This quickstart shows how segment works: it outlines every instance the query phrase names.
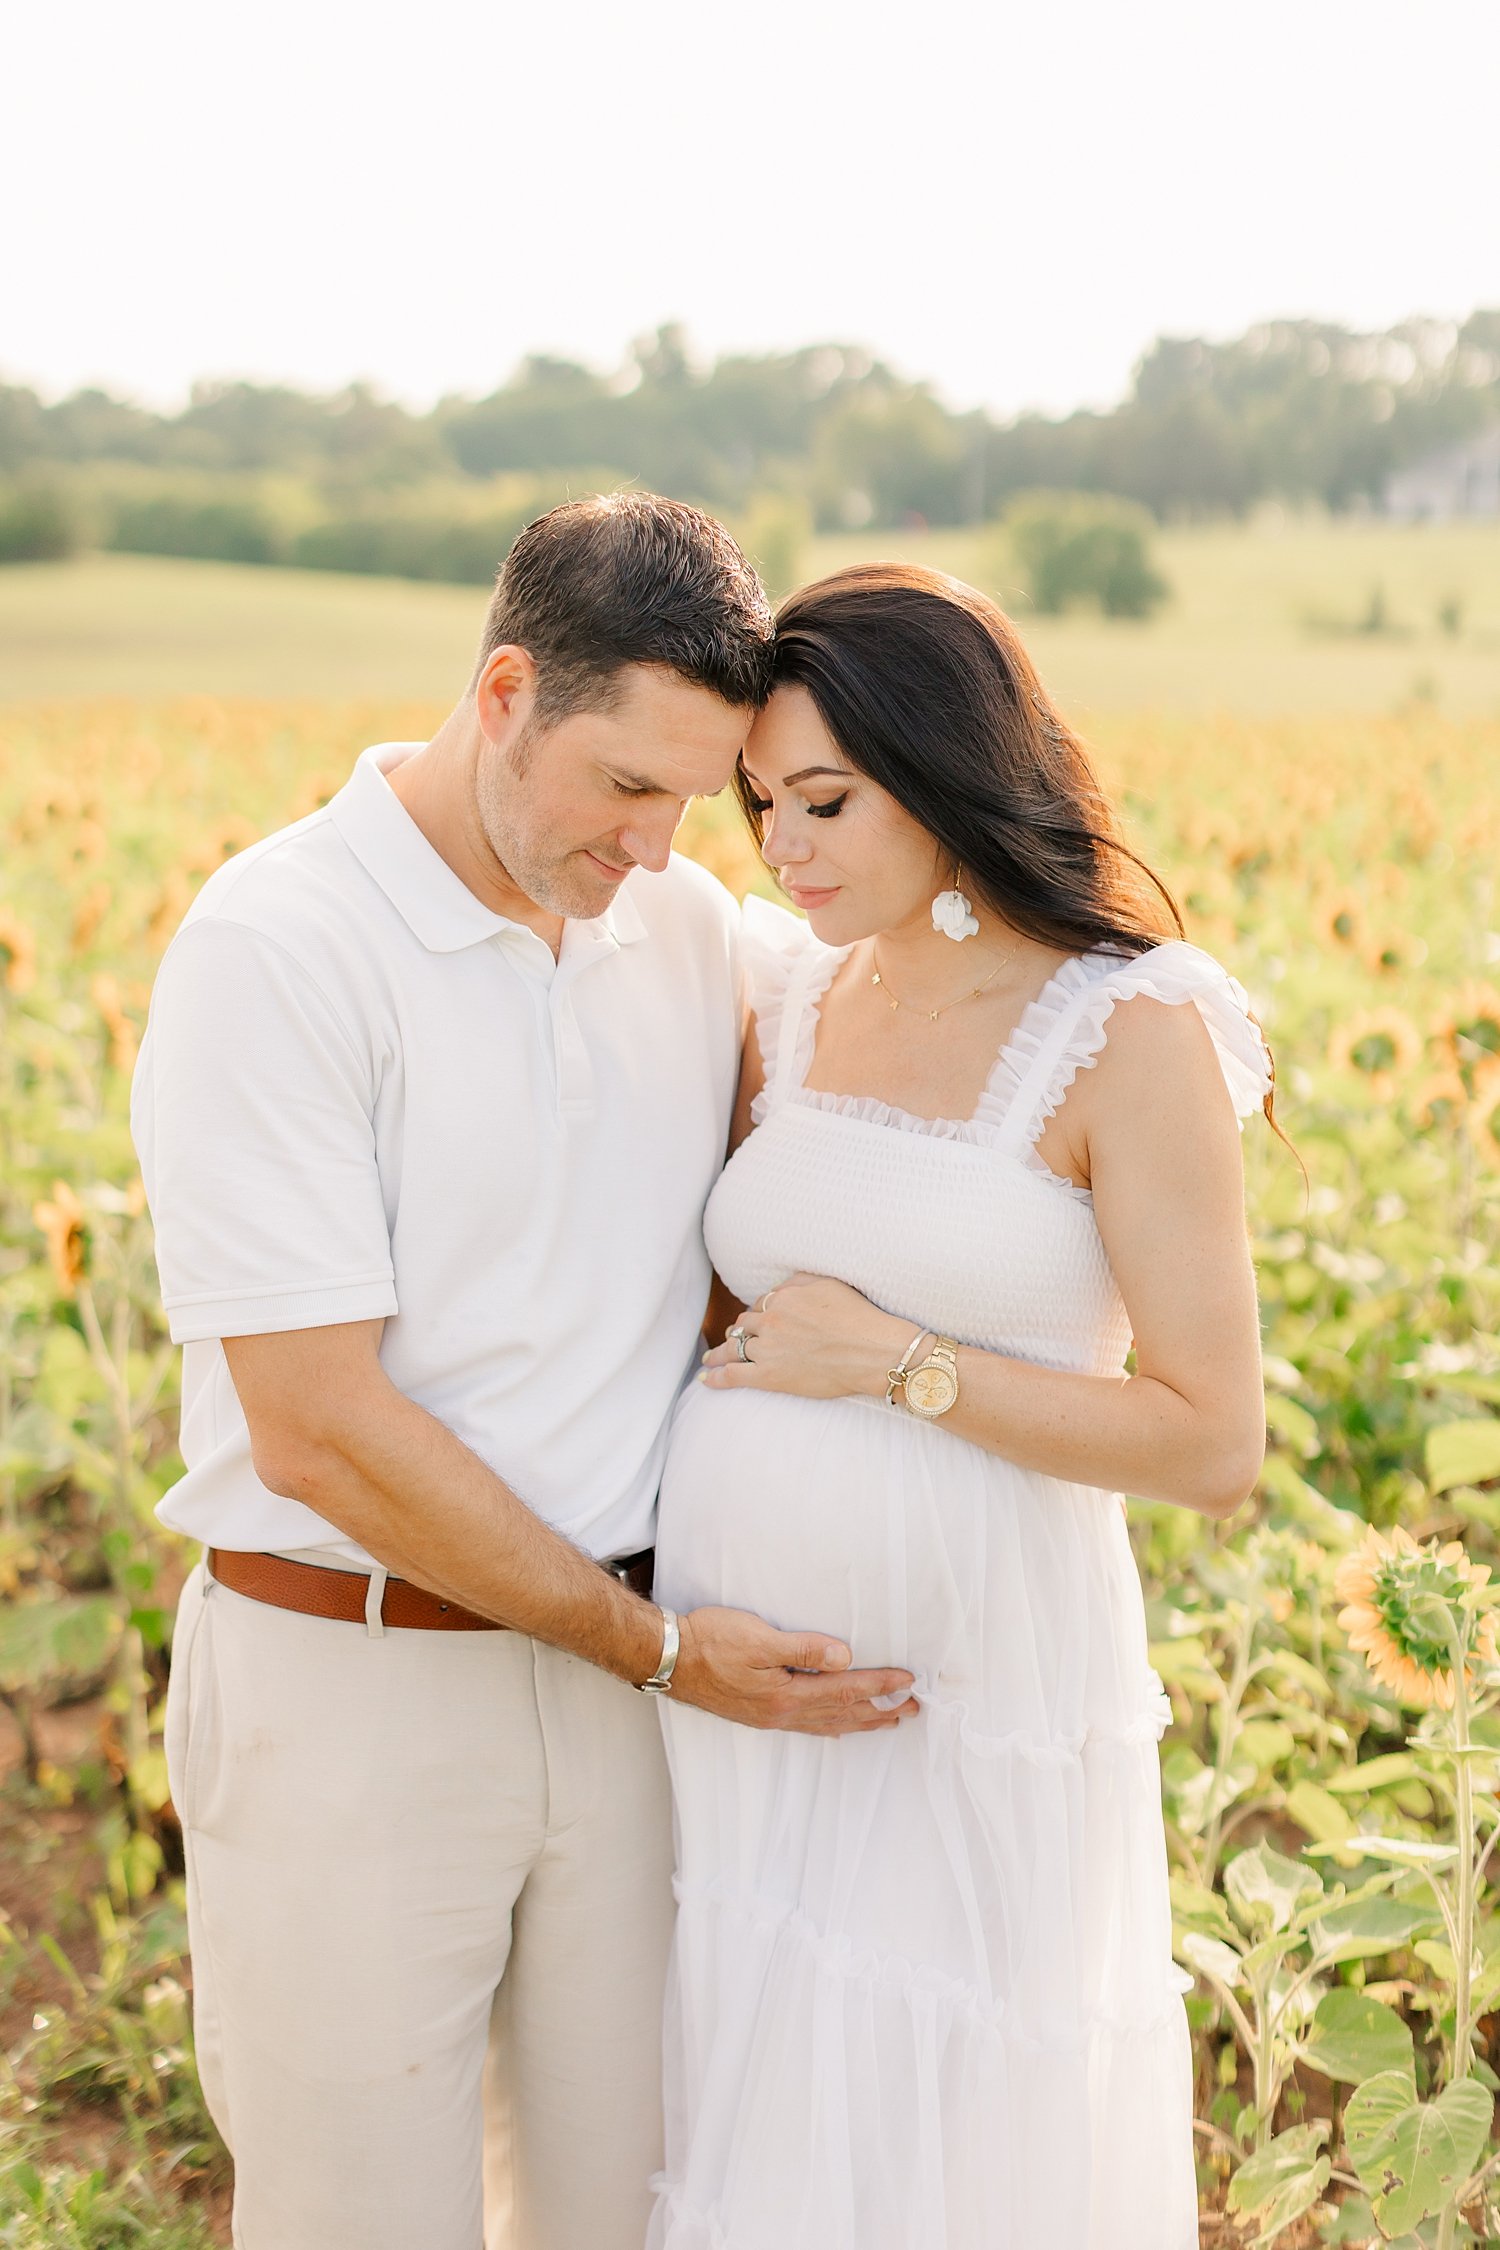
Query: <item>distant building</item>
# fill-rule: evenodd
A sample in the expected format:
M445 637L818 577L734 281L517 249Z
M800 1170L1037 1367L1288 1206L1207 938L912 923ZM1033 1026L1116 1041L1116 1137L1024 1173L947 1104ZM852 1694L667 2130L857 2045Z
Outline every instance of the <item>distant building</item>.
M1456 445L1434 452L1387 479L1384 491L1384 509L1388 515L1405 520L1500 519L1500 424Z

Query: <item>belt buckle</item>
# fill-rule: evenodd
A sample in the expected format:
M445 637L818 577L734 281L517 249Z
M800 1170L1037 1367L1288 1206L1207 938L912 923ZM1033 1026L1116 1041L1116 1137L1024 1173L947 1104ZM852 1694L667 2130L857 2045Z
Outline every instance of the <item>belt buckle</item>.
M654 1560L654 1549L648 1548L629 1555L607 1558L601 1566L629 1590L637 1591L632 1581L631 1573L649 1565Z

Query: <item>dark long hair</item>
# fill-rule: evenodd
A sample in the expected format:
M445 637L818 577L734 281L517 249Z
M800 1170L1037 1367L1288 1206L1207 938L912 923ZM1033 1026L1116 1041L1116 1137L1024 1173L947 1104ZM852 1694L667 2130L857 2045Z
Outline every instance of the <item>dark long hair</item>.
M793 594L778 611L772 662L773 687L796 684L809 692L826 727L849 761L893 797L963 869L964 885L1026 937L1070 953L1101 949L1132 957L1185 931L1180 911L1165 883L1127 844L1083 746L1046 694L1010 620L993 601L951 577L919 566L886 562L844 569ZM763 827L741 770L734 784L744 815L758 840ZM1273 1093L1265 1106L1274 1128Z

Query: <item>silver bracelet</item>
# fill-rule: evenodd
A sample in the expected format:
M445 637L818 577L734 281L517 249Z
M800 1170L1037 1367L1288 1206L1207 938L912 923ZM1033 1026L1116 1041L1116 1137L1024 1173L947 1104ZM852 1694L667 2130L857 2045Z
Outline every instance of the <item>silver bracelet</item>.
M638 1692L649 1695L658 1695L670 1692L673 1674L680 1649L680 1632L676 1612L661 1604L664 1624L662 1653L657 1668L651 1677L638 1685Z

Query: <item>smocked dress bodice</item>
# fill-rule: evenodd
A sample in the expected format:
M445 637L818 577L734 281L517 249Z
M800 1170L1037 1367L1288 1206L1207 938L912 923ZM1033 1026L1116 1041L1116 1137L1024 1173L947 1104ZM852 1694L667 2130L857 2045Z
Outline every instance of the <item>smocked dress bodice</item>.
M1068 959L1031 1004L998 1057L973 1116L963 1121L925 1119L873 1099L808 1089L821 998L845 956L784 910L750 899L743 933L766 1083L753 1108L754 1130L730 1161L708 1200L704 1232L716 1270L745 1304L798 1270L839 1278L891 1312L978 1346L1053 1368L1110 1374L1122 1368L1130 1343L1130 1323L1095 1223L1092 1196L1044 1166L1035 1143L1078 1072L1098 1060L1115 1004L1134 995L1197 1005L1209 1028L1238 1114L1258 1109L1270 1080L1264 1050L1241 988L1211 957L1189 944L1173 941L1134 958L1099 951Z

